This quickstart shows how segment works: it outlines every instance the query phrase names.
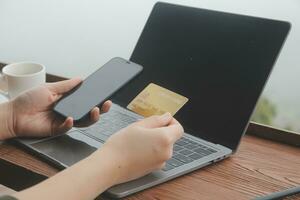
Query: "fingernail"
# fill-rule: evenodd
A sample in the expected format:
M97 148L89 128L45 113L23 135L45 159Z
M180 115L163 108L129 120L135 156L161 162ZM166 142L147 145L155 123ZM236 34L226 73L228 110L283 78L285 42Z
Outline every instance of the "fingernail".
M161 119L166 120L170 118L171 116L172 115L168 112L167 112L159 117L161 117Z

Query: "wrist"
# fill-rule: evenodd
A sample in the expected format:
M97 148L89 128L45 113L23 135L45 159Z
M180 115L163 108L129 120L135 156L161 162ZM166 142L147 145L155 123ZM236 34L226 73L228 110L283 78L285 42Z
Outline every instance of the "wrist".
M12 138L16 136L15 132L14 131L14 123L13 109L13 105L12 101L8 101L10 102L7 102L0 104L0 140L2 140Z
M98 180L105 184L107 188L109 188L119 183L120 177L120 166L118 163L119 159L115 156L114 155L113 150L108 150L105 145L88 157L90 163L93 163L93 167L97 173L99 178Z
M104 148L105 150L100 149L81 161L75 164L69 168L65 170L37 185L24 191L17 193L15 196L20 199L88 199L95 199L98 195L117 183L116 181L115 170L113 166L113 160L110 155L106 148Z

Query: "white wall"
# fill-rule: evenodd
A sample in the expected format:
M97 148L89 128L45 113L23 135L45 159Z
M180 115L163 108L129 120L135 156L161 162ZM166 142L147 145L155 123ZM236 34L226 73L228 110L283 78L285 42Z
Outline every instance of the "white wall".
M132 51L155 1L151 0L101 0L76 1L72 0L28 0L24 1L12 0L0 0L0 60L6 61L33 60L43 63L47 66L48 72L69 77L74 76L85 76L112 57L117 55L129 58ZM287 20L293 22L293 29L284 50L278 63L277 70L284 67L284 74L296 67L296 63L300 63L300 58L297 54L298 46L300 39L300 0L282 0L280 1L268 0L174 0L167 2L172 2L199 7L258 16ZM274 73L274 77L279 75Z

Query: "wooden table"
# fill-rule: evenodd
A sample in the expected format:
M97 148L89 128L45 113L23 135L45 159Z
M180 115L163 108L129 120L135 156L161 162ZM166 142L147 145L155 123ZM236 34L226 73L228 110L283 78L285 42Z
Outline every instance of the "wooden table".
M204 199L241 199L250 199L253 197L277 191L300 184L300 148L295 147L259 138L254 136L246 135L243 139L237 153L230 158L215 164L196 171L184 176L144 191L131 196L125 199L132 200L163 199ZM9 144L2 144L0 147L0 158L24 167L38 173L49 177L57 173L58 170L28 153L16 147ZM290 199L300 199L300 196Z

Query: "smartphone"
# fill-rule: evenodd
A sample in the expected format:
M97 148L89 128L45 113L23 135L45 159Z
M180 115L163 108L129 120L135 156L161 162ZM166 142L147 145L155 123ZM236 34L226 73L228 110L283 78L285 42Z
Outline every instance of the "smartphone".
M112 59L89 76L79 85L62 97L54 106L53 110L64 117L72 117L75 123L88 117L90 111L96 106L100 106L111 96L123 86L141 72L143 68L142 66L122 58L117 57Z

